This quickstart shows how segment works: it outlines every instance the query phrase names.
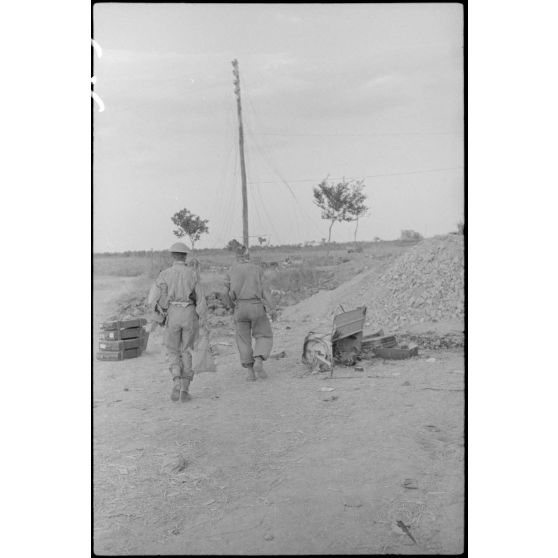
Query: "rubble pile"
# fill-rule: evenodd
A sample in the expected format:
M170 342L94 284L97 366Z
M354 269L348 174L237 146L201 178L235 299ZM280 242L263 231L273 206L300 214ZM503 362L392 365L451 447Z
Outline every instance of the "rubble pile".
M339 288L337 295L333 297L332 303L342 304L345 309L366 305L368 317L374 324L386 329L400 330L411 324L428 322L457 321L462 322L464 318L464 248L462 235L449 235L425 240L402 254L380 277L373 277L369 274L363 274L351 285L345 285ZM336 309L330 305L330 311Z
M440 339L450 332L455 333L459 339L447 339L450 346L462 345L464 312L464 245L463 236L450 234L425 240L410 248L381 271L374 269L359 274L333 291L323 291L293 307L284 311L285 318L293 320L312 320L329 319L342 310L346 311L363 305L367 307L366 331L379 329L400 334L407 332L419 333L421 344L424 348L427 339L435 338Z

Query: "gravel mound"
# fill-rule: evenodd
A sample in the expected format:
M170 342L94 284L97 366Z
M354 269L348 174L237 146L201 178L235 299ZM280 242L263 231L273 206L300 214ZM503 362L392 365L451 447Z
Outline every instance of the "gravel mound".
M381 272L370 270L356 276L333 291L323 291L297 305L285 310L283 316L289 320L307 319L320 321L341 311L341 305L346 311L364 305L368 308L366 332L374 328L400 332L411 331L418 323L426 333L430 324L436 331L436 324L444 325L444 330L463 330L464 310L464 244L462 235L448 235L425 240L411 248L400 256L386 269Z

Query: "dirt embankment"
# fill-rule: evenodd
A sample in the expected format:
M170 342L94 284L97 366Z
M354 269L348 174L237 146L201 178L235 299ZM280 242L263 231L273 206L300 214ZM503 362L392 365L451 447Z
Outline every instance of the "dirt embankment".
M349 310L364 304L367 308L367 329L373 330L377 329L409 335L423 344L429 339L436 338L454 341L447 346L458 346L463 344L464 314L464 254L463 235L449 235L425 240L383 266L360 273L333 291L322 291L295 306L285 309L283 316L294 321L311 319L316 320L330 318L342 309Z

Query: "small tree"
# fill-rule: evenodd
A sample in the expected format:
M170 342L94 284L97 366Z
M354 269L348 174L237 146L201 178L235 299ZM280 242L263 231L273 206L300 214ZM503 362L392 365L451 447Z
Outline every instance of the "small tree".
M178 228L172 232L179 238L187 236L190 240L193 251L195 247L195 244L200 238L202 234L210 232L207 225L208 220L204 220L184 208L172 216L171 219L174 224Z
M418 241L423 240L423 236L419 233L413 230L402 230L401 233L401 240L406 241Z
M358 227L360 218L365 216L368 214L369 208L363 203L366 199L366 195L362 192L363 184L361 180L360 182L353 187L354 197L361 196L360 198L357 198L357 202L354 207L354 213L353 211L354 220L356 221L354 233L354 241L356 245Z
M243 245L238 241L239 240L233 239L229 241L226 246L225 249L231 251L235 251L240 247Z
M322 219L330 221L328 239L328 244L331 243L331 236L332 228L335 222L349 222L357 220L360 216L364 215L368 209L365 204L366 196L362 191L364 186L363 181L343 181L336 184L329 184L325 178L318 186L313 189L314 202L321 210L321 215Z
M264 237L259 236L258 239L258 243L259 241L260 246L264 246L268 240Z

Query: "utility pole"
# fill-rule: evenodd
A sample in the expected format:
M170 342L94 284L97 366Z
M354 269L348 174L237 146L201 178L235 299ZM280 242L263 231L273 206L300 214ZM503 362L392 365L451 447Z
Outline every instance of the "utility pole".
M240 88L240 80L239 73L238 62L235 58L232 62L233 70L235 90L237 101L237 109L239 124L239 136L240 158L242 189L243 211L243 244L248 249L249 245L248 222L248 212L247 189L246 171L244 153L244 139L242 119L242 114Z

